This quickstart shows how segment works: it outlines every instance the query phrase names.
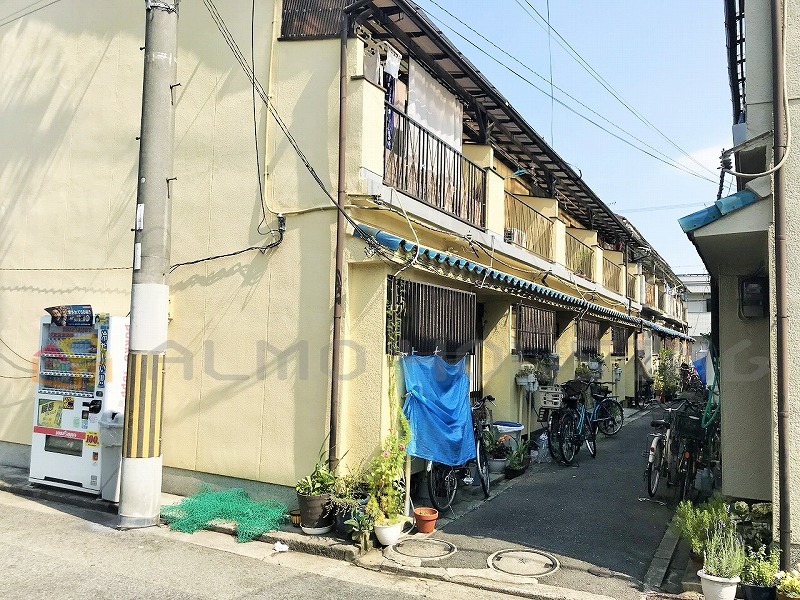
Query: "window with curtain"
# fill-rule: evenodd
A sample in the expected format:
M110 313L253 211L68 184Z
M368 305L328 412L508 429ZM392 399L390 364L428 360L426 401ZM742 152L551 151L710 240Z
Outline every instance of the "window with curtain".
M556 326L555 311L519 304L516 308L517 317L516 328L516 353L526 357L533 357L553 353L555 349L555 330Z
M578 356L587 358L592 355L600 354L600 325L598 322L586 320L579 320L577 323L577 352Z
M627 356L628 339L629 335L627 327L615 326L612 329L612 356Z

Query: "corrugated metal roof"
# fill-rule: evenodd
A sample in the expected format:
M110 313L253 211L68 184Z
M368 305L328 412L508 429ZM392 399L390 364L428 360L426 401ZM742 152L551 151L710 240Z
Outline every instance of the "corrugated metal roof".
M622 312L599 305L588 301L509 274L456 255L419 245L414 242L360 223L354 231L354 235L361 238L371 238L390 250L407 255L416 254L418 260L425 263L448 267L461 272L468 276L483 276L486 287L493 287L521 295L534 296L548 303L567 309L583 311L636 327L645 326L665 335L691 340L692 338L682 333Z
M749 190L745 189L734 194L716 201L713 205L679 219L679 223L685 234L696 230L718 220L724 216L754 203L761 199L756 194Z

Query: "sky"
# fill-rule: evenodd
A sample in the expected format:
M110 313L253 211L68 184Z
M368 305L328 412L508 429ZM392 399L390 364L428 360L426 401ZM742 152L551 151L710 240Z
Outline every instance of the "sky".
M415 0L455 44L613 211L627 217L678 274L705 272L702 262L676 220L716 201L719 182L719 156L722 149L731 147L732 112L727 71L723 0L672 0L666 3L635 0ZM598 82L562 44L571 46L628 108ZM560 101L648 153L658 156L661 161L618 139L570 111ZM535 10L546 19L549 10L552 36ZM551 67L554 90L555 102L549 97ZM688 174L687 168L705 178ZM726 177L726 196L731 178ZM683 171L662 161L677 164Z

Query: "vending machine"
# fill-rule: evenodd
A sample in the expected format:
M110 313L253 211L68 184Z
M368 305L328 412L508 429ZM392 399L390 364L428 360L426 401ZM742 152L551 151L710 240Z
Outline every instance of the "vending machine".
M38 380L34 399L31 459L29 480L33 483L55 486L100 495L104 482L119 475L111 471L116 461L101 460L103 451L119 454L120 448L108 448L101 444L101 426L121 427L124 409L129 331L128 317L112 317L104 313L94 315L90 305L74 305L45 308L49 315L41 318L38 364ZM106 472L100 472L104 463Z

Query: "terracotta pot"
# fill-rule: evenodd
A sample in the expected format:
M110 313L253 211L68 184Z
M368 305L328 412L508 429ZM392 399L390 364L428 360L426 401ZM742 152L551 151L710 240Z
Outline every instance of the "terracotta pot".
M430 533L434 530L436 522L438 518L438 512L436 509L429 507L418 507L414 509L414 514L416 521L416 527L419 533Z

